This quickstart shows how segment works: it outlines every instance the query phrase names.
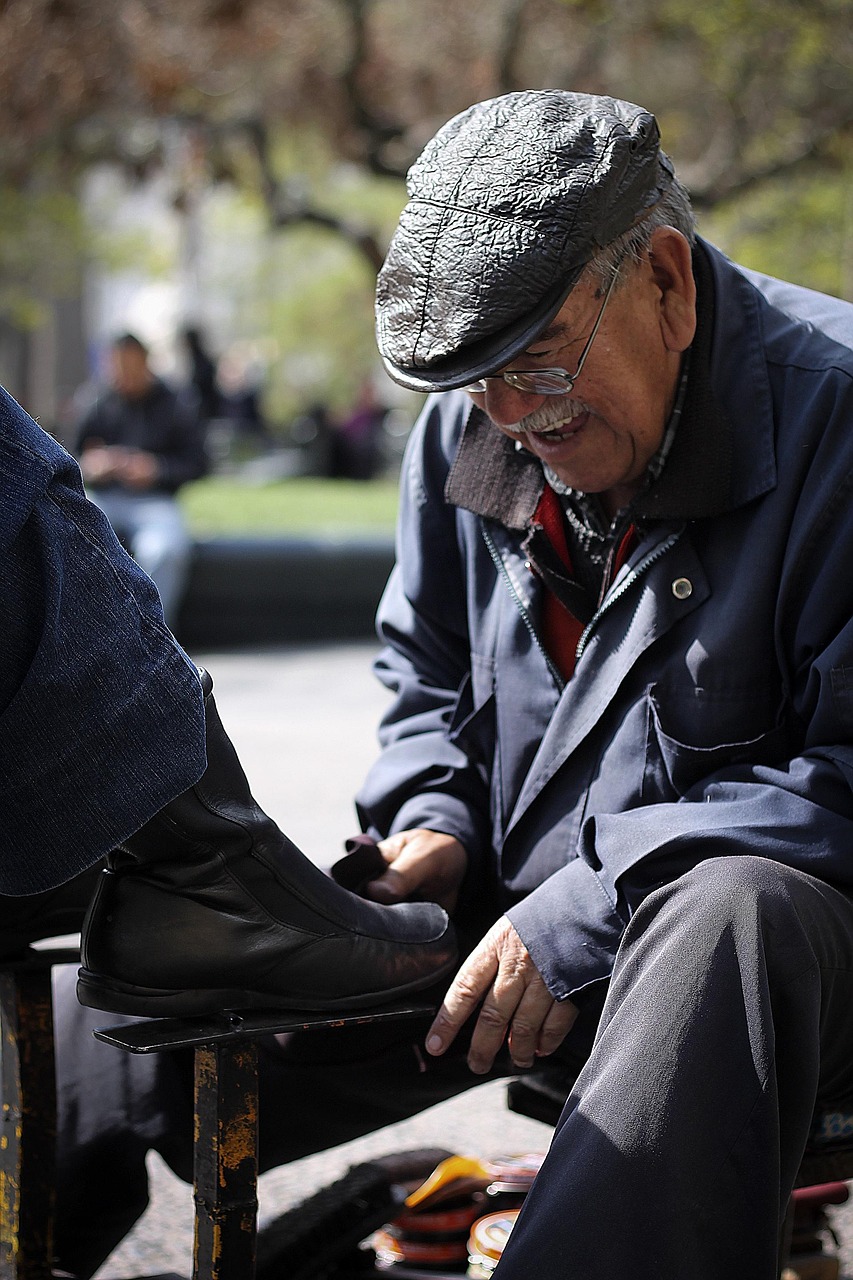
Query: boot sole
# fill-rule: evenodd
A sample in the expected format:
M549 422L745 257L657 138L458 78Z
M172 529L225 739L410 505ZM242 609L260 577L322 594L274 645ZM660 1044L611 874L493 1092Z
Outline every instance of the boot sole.
M224 1011L256 1009L345 1012L389 1003L433 986L454 972L457 964L456 959L419 980L393 988L352 995L331 996L326 998L258 992L234 988L168 990L152 989L104 979L84 968L78 969L77 998L82 1005L112 1013L155 1017L187 1017L216 1014Z

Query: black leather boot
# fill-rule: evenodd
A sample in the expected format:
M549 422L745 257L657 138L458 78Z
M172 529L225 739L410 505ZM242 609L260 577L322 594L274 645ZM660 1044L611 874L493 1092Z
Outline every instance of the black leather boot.
M102 860L93 867L59 886L37 894L22 896L0 895L0 961L24 952L30 943L59 936L79 933L88 907L92 899L103 864Z
M208 673L202 672L206 707L207 769L197 784L169 803L109 857L83 928L78 997L84 1005L115 1012L151 1016L198 1015L229 1008L348 1010L400 998L434 983L452 971L457 953L453 929L441 908L425 902L382 907L350 894L312 864L256 804L232 744L219 721Z

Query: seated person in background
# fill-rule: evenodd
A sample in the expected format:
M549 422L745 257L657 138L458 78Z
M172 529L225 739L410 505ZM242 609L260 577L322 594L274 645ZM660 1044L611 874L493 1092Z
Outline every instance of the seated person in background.
M203 475L207 468L204 427L197 410L151 371L147 349L137 337L128 333L114 340L109 351L110 385L87 411L77 427L75 446L89 497L103 510L117 534L158 588L167 624L174 628L188 573L192 543L174 495L182 485Z

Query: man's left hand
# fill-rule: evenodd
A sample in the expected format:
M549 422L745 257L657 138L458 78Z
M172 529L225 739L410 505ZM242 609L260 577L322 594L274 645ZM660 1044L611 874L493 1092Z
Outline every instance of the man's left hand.
M578 1014L577 1007L567 1000L557 1002L549 992L525 945L507 917L501 917L459 970L427 1035L426 1048L431 1055L438 1056L448 1048L464 1023L482 1001L468 1056L468 1066L477 1074L487 1073L506 1037L513 1064L519 1067L531 1067L536 1058L552 1053L570 1030Z

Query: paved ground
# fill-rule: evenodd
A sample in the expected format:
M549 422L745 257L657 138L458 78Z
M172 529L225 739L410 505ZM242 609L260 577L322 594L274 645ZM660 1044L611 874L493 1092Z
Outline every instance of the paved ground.
M340 855L342 840L357 829L350 799L375 752L374 728L385 702L385 693L369 673L372 644L306 647L248 654L193 654L213 673L222 719L237 746L258 799L305 851L323 866ZM546 1127L505 1111L503 1086L488 1085L407 1123L262 1176L260 1190L262 1222L339 1176L353 1163L394 1150L440 1145L468 1154L484 1155L545 1150L551 1133ZM169 1271L189 1275L192 1246L192 1208L190 1188L176 1180L160 1162L152 1160L152 1205L133 1233L98 1273L97 1280L111 1280ZM836 1224L844 1239L845 1280L853 1280L853 1205L836 1214Z

